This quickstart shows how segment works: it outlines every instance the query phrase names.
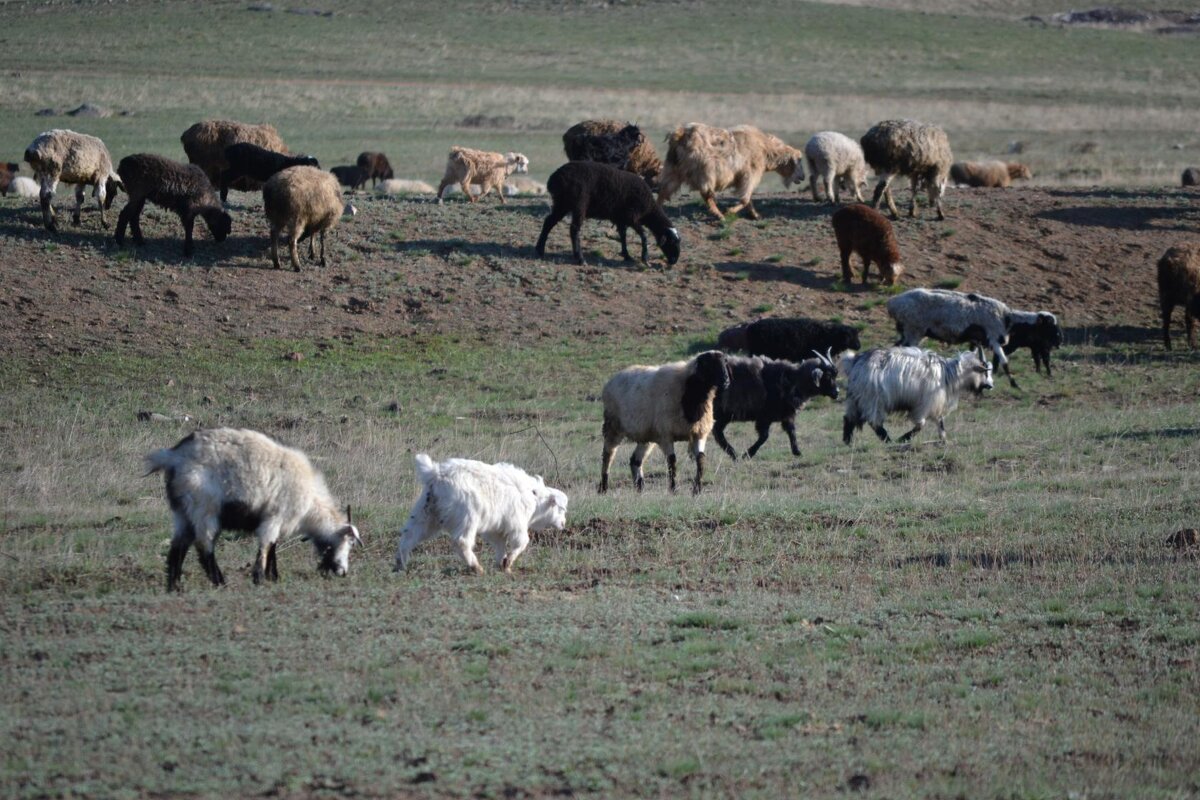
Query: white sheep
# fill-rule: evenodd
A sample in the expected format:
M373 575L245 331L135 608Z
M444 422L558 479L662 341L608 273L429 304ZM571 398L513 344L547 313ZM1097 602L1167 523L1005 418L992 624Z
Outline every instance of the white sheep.
M861 145L850 137L835 131L822 131L813 135L806 144L804 150L809 169L809 179L813 200L819 200L817 185L818 177L822 181L828 203L840 203L839 187L852 190L859 203L863 202L862 190L867 184L867 168Z
M843 426L843 440L849 446L854 432L868 423L884 443L891 439L883 424L889 413L905 411L915 426L898 441L909 441L930 418L937 421L940 441L945 441L944 418L956 408L962 391L967 389L979 394L993 386L991 367L977 352L966 351L953 358L944 358L931 351L908 347L871 349L858 355L848 354L842 357L841 371L848 377Z
M9 186L9 191L18 197L29 198L35 198L39 197L40 191L38 184L31 178L24 176L14 176Z
M450 149L444 175L437 189L438 203L441 204L446 189L453 184L458 184L469 201L473 203L495 189L502 205L505 201L503 188L506 178L515 173L528 173L529 160L525 155L513 152L503 154L456 146ZM478 185L481 190L477 196L471 189L472 185Z
M514 465L506 463L490 464L474 460L453 458L436 463L426 453L415 456L417 475L422 491L401 534L393 571L405 569L416 546L441 531L448 532L466 565L480 575L484 572L473 551L477 536L481 535L493 548L495 567L508 573L529 544L529 532L553 528L561 530L565 525L568 497L562 491L546 486L541 476L532 476Z
M1011 309L1001 301L974 293L964 293L951 290L915 288L902 293L890 299L886 305L888 314L894 319L899 338L895 344L905 346L918 346L926 336L949 344L968 343L986 348L993 353L996 364L1003 368L1013 387L1019 388L1011 375L1003 347L1008 341L1013 315Z
M342 216L356 213L355 207L343 201L338 180L334 175L312 166L296 166L284 170L271 177L263 186L264 211L270 225L271 250L274 267L279 270L278 247L279 232L288 231L290 260L294 270L300 271L297 249L298 240L309 237L309 257L314 257L313 239L320 235L320 266L326 267L325 246L325 233L336 225Z
M73 214L73 223L79 226L85 186L91 185L99 207L102 227L109 227L104 212L110 207L121 184L107 148L99 138L65 129L54 129L39 134L26 149L23 159L30 164L40 187L40 199L44 223L47 230L58 231L52 201L58 182L75 184L76 205Z
M147 473L164 472L167 498L176 520L167 561L167 591L178 590L184 560L190 546L194 544L204 570L215 586L226 582L215 560L215 543L221 529L255 533L260 544L252 575L256 585L264 578L277 581L276 542L295 535L312 542L319 561L318 570L323 574L346 575L351 544L362 544L358 530L350 521L348 508L344 516L327 490L323 478L301 451L283 446L260 432L243 429L218 428L195 431L171 448L156 450L145 457Z
M604 409L602 470L599 493L607 492L609 471L618 445L626 439L638 443L630 459L631 475L639 492L644 486L642 464L647 453L657 444L667 456L670 491L675 492L676 470L675 441L688 441L691 455L697 464L692 493L699 493L703 476L705 443L714 426L714 400L717 393L730 387L730 369L727 356L718 351L707 351L691 359L659 366L631 366L613 375L603 388L602 396Z

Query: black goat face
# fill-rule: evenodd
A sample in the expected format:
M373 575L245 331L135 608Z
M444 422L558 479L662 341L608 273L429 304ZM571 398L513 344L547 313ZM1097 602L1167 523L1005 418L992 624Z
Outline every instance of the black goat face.
M673 265L678 261L681 251L681 238L676 228L670 228L663 236L656 237L656 241L666 257L669 265Z
M821 367L818 383L820 394L829 397L836 401L839 397L839 391L836 380L837 378L837 370L827 367Z

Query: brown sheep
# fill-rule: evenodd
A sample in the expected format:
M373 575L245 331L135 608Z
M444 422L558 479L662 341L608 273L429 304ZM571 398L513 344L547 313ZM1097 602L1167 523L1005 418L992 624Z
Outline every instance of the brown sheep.
M569 128L563 135L564 150L569 160L584 160L584 156L580 153L581 145L594 137L620 133L630 127L630 123L609 119L585 120ZM639 140L628 152L628 161L624 168L642 177L652 188L656 186L662 169L662 163L658 156L652 143L639 131Z
M377 181L394 179L394 172L386 156L380 152L365 151L358 156L356 164L360 169L364 170L371 180L373 189L376 185Z
M343 214L355 214L354 207L343 202L337 178L330 173L312 166L297 166L279 172L263 185L264 211L270 225L272 260L275 268L280 269L277 248L279 235L285 228L288 232L291 263L294 271L301 271L297 254L297 243L302 238L309 238L309 257L314 257L313 239L317 233L320 237L320 266L326 267L325 246L325 233L336 225Z
M996 160L979 162L955 162L950 169L951 180L957 185L964 185L972 187L999 188L1006 188L1010 186L1013 179L1028 179L1032 177L1032 173L1026 165L1014 162L1007 163Z
M1200 314L1200 245L1182 245L1169 248L1157 263L1157 275L1160 305L1163 323L1163 338L1166 349L1171 350L1170 319L1175 305L1183 306L1189 348L1195 349L1195 323Z
M185 231L184 256L193 254L193 229L196 216L203 217L216 242L225 241L231 229L231 217L224 209L213 186L200 168L152 154L136 154L122 158L117 171L130 198L119 215L114 239L119 245L123 244L126 226L130 225L135 243L140 246L144 243L140 226L140 215L147 200L163 208L178 213Z
M1181 183L1182 187L1190 187L1200 185L1200 168L1191 167L1184 170L1181 177Z
M288 149L274 127L269 124L257 125L225 120L207 120L195 124L187 129L181 136L182 145L190 163L200 166L214 186L221 186L221 174L230 167L226 159L226 148L236 143L245 142L282 154L289 154ZM250 178L240 178L229 186L221 188L220 197L223 202L227 199L228 187L242 191L258 191L263 184Z
M482 151L464 147L456 146L451 148L447 161L446 170L437 191L438 203L442 203L444 192L449 185L458 184L469 201L473 204L494 188L499 196L501 204L505 203L503 186L507 176L514 173L524 173L528 171L529 159L522 154L511 152L505 154ZM479 185L482 189L477 197L469 189L473 183Z
M7 162L0 165L0 196L7 196L10 185L15 173L19 171L19 163L15 162Z
M766 171L775 171L781 176L785 188L804 179L803 152L786 144L779 138L748 125L739 126L726 130L699 123L692 123L677 129L667 136L668 155L660 177L658 201L661 206L684 185L699 192L716 218L722 221L725 216L715 202L715 193L731 187L738 192L739 200L725 212L733 216L744 208L752 219L759 219L760 215L752 204L751 197Z
M894 219L899 217L889 186L896 175L909 176L912 193L909 217L916 216L916 194L923 183L928 191L930 204L935 206L938 220L946 219L941 202L953 159L947 135L941 127L912 120L885 120L872 127L860 140L866 161L875 171L879 178L874 194L873 205L876 209L884 199Z
M862 284L867 283L870 264L873 260L878 266L882 284L894 285L903 271L899 249L890 223L885 216L869 206L857 204L844 207L833 214L832 223L840 253L843 283L848 287L853 281L850 259L851 253L857 253L863 260Z

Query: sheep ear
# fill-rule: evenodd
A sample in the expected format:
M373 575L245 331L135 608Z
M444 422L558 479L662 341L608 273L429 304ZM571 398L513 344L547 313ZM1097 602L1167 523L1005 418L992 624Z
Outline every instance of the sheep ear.
M813 383L819 385L821 381L823 372L822 368L817 367L812 370L811 376Z

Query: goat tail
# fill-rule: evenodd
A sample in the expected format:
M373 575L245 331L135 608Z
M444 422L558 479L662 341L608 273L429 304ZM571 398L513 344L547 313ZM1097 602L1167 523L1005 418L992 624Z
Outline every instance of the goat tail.
M146 477L157 472L167 470L173 467L176 463L174 450L170 448L165 448L153 451L144 457L144 464L146 471L142 477Z
M424 453L420 453L415 456L416 471L418 479L422 485L427 486L439 476L439 472L437 464L433 461L429 455Z

